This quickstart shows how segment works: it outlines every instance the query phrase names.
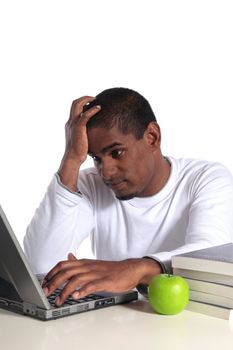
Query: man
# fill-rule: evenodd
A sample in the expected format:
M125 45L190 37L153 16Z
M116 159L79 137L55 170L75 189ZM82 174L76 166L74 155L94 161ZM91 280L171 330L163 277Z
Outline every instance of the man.
M36 273L49 271L43 291L48 295L65 282L65 286L55 303L60 306L70 294L74 299L81 298L90 293L102 290L117 292L124 291L140 285L147 285L154 275L170 270L170 260L172 255L206 247L231 242L233 237L233 179L229 171L219 164L198 160L183 159L179 160L163 156L161 150L161 133L153 112L147 100L135 91L122 88L113 88L102 92L95 98L86 96L74 101L71 107L70 117L66 125L66 149L58 173L54 176L43 201L28 228L24 242L26 253ZM83 239L91 234L92 244L97 260L83 259L78 260L78 248ZM87 158L88 153L94 160L95 168L80 171L80 167Z

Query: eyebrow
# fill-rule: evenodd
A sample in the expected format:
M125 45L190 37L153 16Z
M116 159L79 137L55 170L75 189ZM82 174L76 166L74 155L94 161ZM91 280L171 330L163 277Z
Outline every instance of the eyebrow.
M103 154L108 152L109 151L113 148L117 146L121 146L124 144L121 143L115 142L105 147L101 150L101 154L102 152Z
M100 153L104 154L111 150L112 149L117 146L123 146L123 144L118 142L115 142L103 148L100 152ZM90 156L94 155L94 153L90 151L88 151L88 153Z

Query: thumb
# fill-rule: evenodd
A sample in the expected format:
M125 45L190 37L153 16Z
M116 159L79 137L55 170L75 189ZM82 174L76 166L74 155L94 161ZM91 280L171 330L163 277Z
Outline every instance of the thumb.
M76 261L77 259L74 254L70 252L68 255L68 260L71 260Z

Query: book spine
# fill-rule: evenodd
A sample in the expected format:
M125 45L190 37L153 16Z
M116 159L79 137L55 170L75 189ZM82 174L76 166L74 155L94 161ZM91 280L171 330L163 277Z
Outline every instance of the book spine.
M227 298L220 295L211 294L207 293L202 293L204 292L190 290L190 300L195 301L206 303L228 308L233 308L233 299Z
M208 282L221 284L233 287L233 277L220 274L210 273L206 272L202 272L194 270L189 270L178 268L173 268L173 274L175 275L179 275L185 278L188 278L196 280L204 281Z
M209 304L193 301L189 301L189 303L186 307L186 310L199 313L206 315L223 319L228 320L233 320L233 310L229 308L225 308Z

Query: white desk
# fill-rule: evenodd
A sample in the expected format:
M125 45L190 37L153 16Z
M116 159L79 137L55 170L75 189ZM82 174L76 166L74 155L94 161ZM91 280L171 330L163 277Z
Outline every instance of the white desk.
M87 312L77 315L71 316L56 320L43 322L27 317L8 312L4 310L0 309L0 349L3 350L70 350L76 349L81 350L116 350L129 350L133 349L148 350L156 349L161 350L171 349L184 350L228 350L233 349L233 325L227 321L195 313L189 311L185 311L175 316L166 316L158 315L152 312L146 301L141 300L133 303Z

